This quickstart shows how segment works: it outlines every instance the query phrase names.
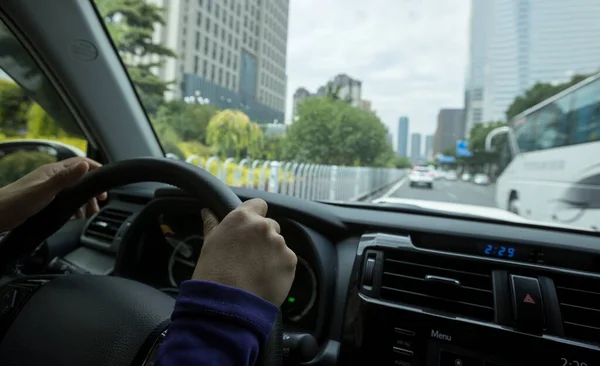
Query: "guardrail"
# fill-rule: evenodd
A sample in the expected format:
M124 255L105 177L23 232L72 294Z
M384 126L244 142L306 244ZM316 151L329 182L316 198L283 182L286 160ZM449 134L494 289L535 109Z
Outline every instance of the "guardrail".
M402 178L406 175L405 170L388 168L358 167L351 167L291 162L255 160L245 159L238 161L233 158L221 159L215 156L207 157L192 155L187 158L186 162L203 168L231 186L251 188L313 200L348 201L355 201L379 191Z

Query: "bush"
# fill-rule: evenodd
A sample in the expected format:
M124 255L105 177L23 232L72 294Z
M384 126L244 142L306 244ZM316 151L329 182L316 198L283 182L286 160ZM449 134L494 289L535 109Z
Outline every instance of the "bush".
M8 155L0 159L0 186L5 186L19 179L34 170L43 165L56 162L56 159L50 155L42 152L32 151L19 151Z

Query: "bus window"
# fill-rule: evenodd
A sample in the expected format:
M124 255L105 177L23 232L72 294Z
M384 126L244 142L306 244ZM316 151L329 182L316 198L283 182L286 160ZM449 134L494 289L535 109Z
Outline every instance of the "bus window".
M515 128L515 134L518 145L521 152L526 152L535 150L535 132L534 128L535 120L537 113L534 113L528 116L527 115L525 122L516 127Z
M564 100L567 98L562 98L545 106L538 111L537 115L535 131L537 131L536 137L536 145L537 149L546 149L563 146L567 144L568 126L568 101Z
M573 107L573 118L570 133L569 143L574 144L583 143L591 141L600 140L600 79L581 88L573 93L574 100Z

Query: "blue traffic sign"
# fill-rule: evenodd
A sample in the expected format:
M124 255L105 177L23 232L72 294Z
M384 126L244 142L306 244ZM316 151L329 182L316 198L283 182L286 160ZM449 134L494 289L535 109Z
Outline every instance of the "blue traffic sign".
M469 157L473 154L469 151L468 146L468 140L457 140L456 151L456 156L459 157Z

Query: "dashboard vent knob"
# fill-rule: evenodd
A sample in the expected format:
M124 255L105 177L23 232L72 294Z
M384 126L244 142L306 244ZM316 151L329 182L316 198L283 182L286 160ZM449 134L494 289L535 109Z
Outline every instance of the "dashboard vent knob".
M363 274L363 286L370 287L374 286L373 285L374 275L375 271L376 259L376 254L372 253L367 256L365 263Z

